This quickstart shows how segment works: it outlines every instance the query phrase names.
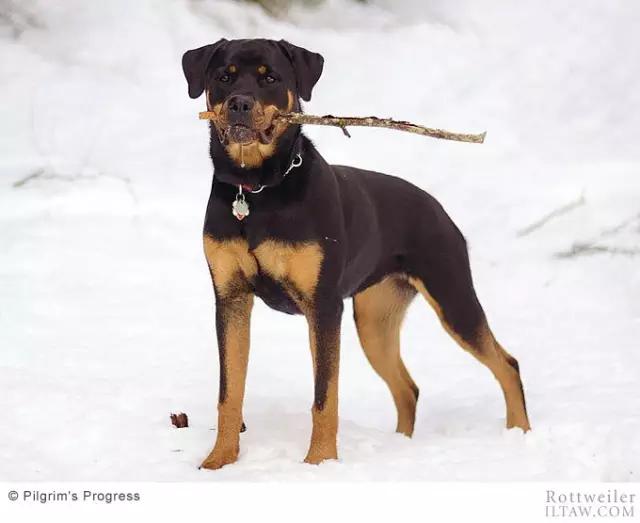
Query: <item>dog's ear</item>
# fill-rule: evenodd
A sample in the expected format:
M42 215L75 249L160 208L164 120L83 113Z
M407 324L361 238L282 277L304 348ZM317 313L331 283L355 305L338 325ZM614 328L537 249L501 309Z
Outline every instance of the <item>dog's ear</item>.
M205 74L208 66L216 52L220 50L227 41L224 37L215 43L185 52L182 58L182 65L183 71L188 83L188 93L191 98L198 98L204 90L205 86Z
M298 94L303 100L308 101L311 99L311 93L314 86L322 74L324 59L320 54L312 52L300 47L294 45L284 40L280 40L278 43L293 65L295 71Z

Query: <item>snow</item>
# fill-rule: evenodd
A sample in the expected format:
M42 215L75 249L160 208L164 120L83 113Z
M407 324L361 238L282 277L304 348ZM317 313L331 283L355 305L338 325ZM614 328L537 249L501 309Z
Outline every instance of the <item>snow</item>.
M269 18L258 8L228 1L100 2L30 0L12 3L14 29L0 16L0 263L0 478L7 480L583 480L634 481L640 473L640 344L640 151L635 138L640 127L639 6L632 2L514 2L376 1L371 5L331 0L315 11L297 7L284 19ZM241 454L238 463L216 472L196 470L215 440L218 367L211 286L201 247L201 227L211 179L207 125L196 119L204 101L188 99L179 61L183 51L224 37L281 37L324 54L327 67L307 107L310 112L391 116L460 131L489 131L485 145L450 143L382 130L352 129L349 141L337 129L306 129L328 161L392 172L422 186L441 201L468 238L476 286L498 340L520 361L533 431L505 430L503 397L489 372L451 342L426 304L416 299L405 323L402 342L405 361L421 391L414 438L394 434L395 412L388 392L360 351L348 302L343 323L340 387L339 461L316 466L302 464L311 430L312 377L305 319L278 314L260 303L255 307ZM186 411L192 426L178 430L169 424L169 412Z

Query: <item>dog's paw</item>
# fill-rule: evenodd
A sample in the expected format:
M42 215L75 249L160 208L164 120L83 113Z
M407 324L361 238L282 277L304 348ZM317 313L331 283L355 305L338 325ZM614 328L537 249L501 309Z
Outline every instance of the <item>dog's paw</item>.
M323 452L325 453L312 452L310 451L305 458L304 462L308 464L318 465L326 460L338 460L337 451Z
M199 468L202 469L216 470L226 465L231 464L236 462L238 457L238 451L227 450L221 451L214 449L202 463Z

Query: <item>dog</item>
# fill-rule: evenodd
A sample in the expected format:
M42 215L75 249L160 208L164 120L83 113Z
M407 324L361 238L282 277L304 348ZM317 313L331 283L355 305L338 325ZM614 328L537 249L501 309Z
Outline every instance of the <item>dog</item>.
M203 231L204 250L213 285L216 302L215 318L220 366L217 439L201 468L216 469L237 461L244 422L242 409L249 350L250 316L255 295L276 311L304 315L308 323L314 375L311 442L304 462L315 464L337 457L339 349L343 300L351 297L359 340L370 364L390 389L397 411L397 432L412 436L419 390L401 359L399 340L400 327L409 303L420 293L433 308L447 333L464 349L491 370L503 390L506 406L506 426L530 430L518 362L495 340L474 290L465 238L438 202L429 194L401 178L326 162L298 125L289 125L276 115L301 110L301 99L308 102L323 70L323 56L282 40L250 39L221 41L185 52L182 63L191 99L205 94L207 109L216 115L210 126L210 154L215 168Z

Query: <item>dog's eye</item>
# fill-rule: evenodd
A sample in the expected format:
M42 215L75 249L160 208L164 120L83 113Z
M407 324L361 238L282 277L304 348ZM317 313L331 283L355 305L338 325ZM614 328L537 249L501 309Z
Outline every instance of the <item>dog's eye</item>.
M269 74L264 77L266 83L273 84L275 81L276 83L276 78L272 75Z
M230 80L230 75L225 73L219 77L219 81L225 83L229 82Z

